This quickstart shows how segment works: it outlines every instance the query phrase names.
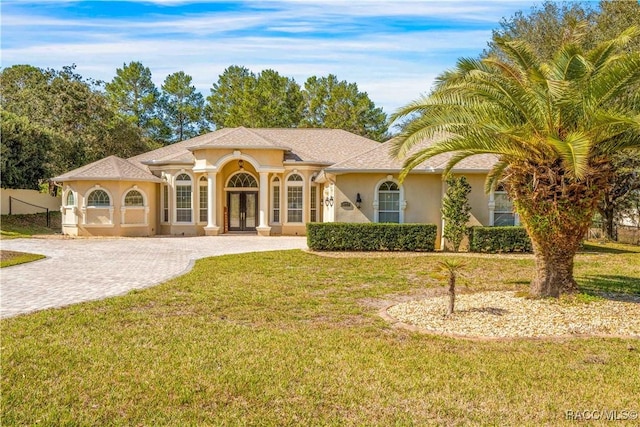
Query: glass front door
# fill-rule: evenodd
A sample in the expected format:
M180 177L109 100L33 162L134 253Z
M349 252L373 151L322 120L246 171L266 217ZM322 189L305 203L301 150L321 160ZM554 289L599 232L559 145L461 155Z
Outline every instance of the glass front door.
M228 227L229 231L255 231L257 222L257 192L229 192L227 202L229 215L228 216Z

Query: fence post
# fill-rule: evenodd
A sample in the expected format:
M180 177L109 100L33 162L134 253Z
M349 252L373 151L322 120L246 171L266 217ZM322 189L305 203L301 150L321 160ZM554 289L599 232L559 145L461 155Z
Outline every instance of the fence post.
M47 228L50 228L50 217L49 210L47 207L46 212Z
M12 198L13 197L9 196L9 215L13 214L12 213Z

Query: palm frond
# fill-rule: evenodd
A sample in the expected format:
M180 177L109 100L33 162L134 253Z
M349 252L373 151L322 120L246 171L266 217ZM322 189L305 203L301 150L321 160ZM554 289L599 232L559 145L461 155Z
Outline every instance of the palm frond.
M484 189L485 193L489 193L497 188L497 184L502 178L506 169L510 166L509 162L504 160L499 160L488 173Z
M566 168L572 175L578 179L583 179L588 168L588 161L592 145L592 141L587 134L580 132L568 133L563 140L553 136L550 136L547 141L556 151L564 163Z

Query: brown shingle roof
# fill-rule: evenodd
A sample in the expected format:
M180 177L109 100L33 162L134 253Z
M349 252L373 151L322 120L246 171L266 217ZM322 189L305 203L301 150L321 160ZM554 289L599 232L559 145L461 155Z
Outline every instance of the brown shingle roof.
M356 154L364 152L381 145L377 142L342 130L328 129L293 128L279 129L238 127L240 128L225 128L133 157L128 160L143 163L183 162L189 164L194 162L193 151L202 148L213 147L237 149L278 149L286 152L286 160L332 164L346 159Z
M157 182L161 182L161 180L153 175L147 170L141 168L139 164L114 156L110 156L76 169L54 178L51 180L61 182L67 181L86 180L146 181Z
M403 159L399 159L392 154L392 141L388 141L366 152L354 156L344 161L335 164L327 168L327 172L335 173L356 172L390 172L401 171L403 164ZM455 166L454 171L462 171L485 172L491 169L497 161L497 156L488 154L481 154L464 159ZM444 168L449 160L454 156L451 152L433 157L422 163L417 167L413 169L413 172L441 172ZM410 155L433 144L436 140L430 139L417 144L410 150L409 155Z

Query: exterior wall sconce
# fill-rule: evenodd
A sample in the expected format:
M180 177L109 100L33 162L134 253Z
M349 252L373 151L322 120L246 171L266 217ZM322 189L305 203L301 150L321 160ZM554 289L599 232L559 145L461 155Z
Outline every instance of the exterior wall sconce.
M333 206L334 204L334 200L333 196L329 197L326 197L324 202L326 206Z
M244 162L241 158L239 161L238 159L238 166L240 170L243 170Z
M360 193L357 193L356 199L356 203L355 204L358 209L360 209L362 204L362 199Z

